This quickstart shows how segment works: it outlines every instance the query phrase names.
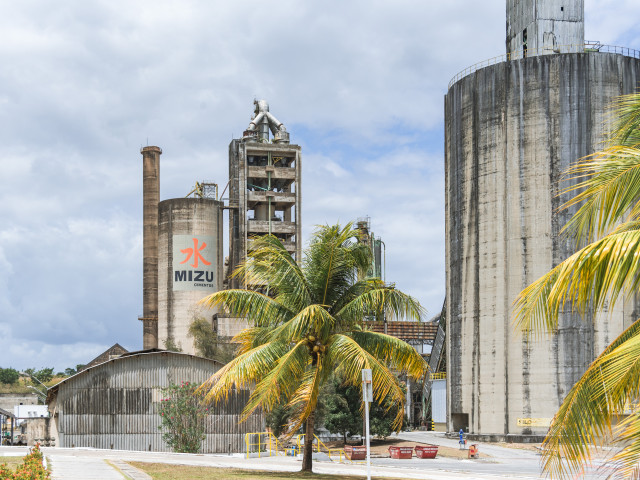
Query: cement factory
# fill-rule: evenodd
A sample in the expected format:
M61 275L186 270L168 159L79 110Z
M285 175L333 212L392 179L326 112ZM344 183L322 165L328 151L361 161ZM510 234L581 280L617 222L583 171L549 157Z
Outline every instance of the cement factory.
M297 260L301 257L301 147L290 144L288 130L270 112L266 101L256 99L254 115L242 138L233 140L229 146L229 181L224 191L229 190L229 205L218 199L217 184L198 183L191 197L159 201L161 149L156 146L142 147L143 169L144 264L143 269L143 315L139 318L143 323L143 348L177 348L186 353L195 354L193 339L189 337L189 327L196 318L211 320L217 335L229 338L248 326L246 320L226 316L222 313L198 307L197 302L208 294L227 288L245 288L231 274L237 265L245 260L253 236L267 234L276 235ZM223 209L229 209L229 254L225 262L223 251Z
M501 58L465 69L451 80L445 98L445 141L446 297L442 312L425 323L368 319L368 328L399 337L414 346L429 363L431 373L418 385L407 384L406 414L411 424L448 432L463 431L478 441L540 442L566 394L604 347L635 319L640 306L636 299L585 320L568 308L561 313L558 332L547 338L529 338L514 329L511 307L520 291L576 250L570 239L562 238L559 231L576 210L557 211L570 197L561 193L560 177L574 161L598 150L603 141L607 106L620 95L636 92L640 78L640 52L584 40L584 0L506 0L506 53ZM264 100L255 100L253 116L242 136L229 144L229 179L220 193L218 184L201 182L185 198L159 199L161 147L147 146L141 149L143 170L143 315L143 351L107 355L93 366L49 389L47 401L52 420L40 434L54 445L165 451L152 404L158 401L156 389L182 379L200 383L223 365L218 361L199 357L188 328L197 319L205 319L224 342L248 326L247 320L198 305L199 300L214 291L249 287L230 274L245 260L255 235L276 235L298 262L302 259L302 151ZM203 452L243 451L242 434L264 429L263 414L254 414L247 423L237 423L249 392L242 389L210 416ZM370 244L374 258L370 274L385 279L385 243L371 232L370 219L361 217L356 223L361 241ZM224 210L228 211L228 253L224 249Z

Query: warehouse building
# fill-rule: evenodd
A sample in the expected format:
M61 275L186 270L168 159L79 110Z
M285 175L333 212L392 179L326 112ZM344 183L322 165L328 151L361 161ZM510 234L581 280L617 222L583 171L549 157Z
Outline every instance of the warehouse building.
M172 450L165 444L160 428L161 418L158 412L158 405L162 398L162 389L183 382L202 383L220 368L221 364L215 361L182 353L154 350L129 353L84 370L49 389L47 400L51 417L48 423L46 435L59 447L90 447L95 448L163 452ZM211 406L209 415L205 419L205 439L202 445L202 453L224 453L245 451L244 441L245 433L265 430L262 414L253 414L244 422L240 423L241 413L250 395L249 390L235 390L229 393L228 400Z

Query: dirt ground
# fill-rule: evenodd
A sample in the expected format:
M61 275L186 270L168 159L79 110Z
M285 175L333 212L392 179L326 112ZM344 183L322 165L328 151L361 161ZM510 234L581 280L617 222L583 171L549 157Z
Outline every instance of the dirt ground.
M372 457L383 458L391 457L388 450L389 446L409 447L413 448L417 446L429 444L423 443L399 440L371 440L371 449ZM437 456L448 458L452 458L463 459L468 458L468 450L462 450L455 448L439 446ZM343 448L345 443L338 441L336 442L329 442L325 444L331 448ZM480 458L490 458L490 456L481 452L480 453ZM361 445L360 443L353 445Z

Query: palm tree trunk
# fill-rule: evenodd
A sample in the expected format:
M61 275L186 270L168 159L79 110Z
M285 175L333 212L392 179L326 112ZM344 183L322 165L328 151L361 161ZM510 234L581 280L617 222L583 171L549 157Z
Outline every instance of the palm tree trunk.
M313 450L314 432L314 428L315 412L312 412L307 419L306 424L305 438L303 456L302 467L302 471L312 472L312 458Z

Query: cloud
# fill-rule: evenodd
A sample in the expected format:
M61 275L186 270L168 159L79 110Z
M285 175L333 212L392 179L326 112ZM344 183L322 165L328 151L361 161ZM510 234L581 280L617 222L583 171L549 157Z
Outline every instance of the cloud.
M138 150L145 145L161 145L161 198L184 197L198 179L218 182L222 191L228 179L227 144L248 126L254 96L268 99L273 112L291 132L292 141L303 146L303 235L307 239L315 224L344 222L367 215L387 246L387 278L417 297L433 314L441 308L444 292L444 236L443 99L449 80L458 72L479 61L504 53L505 6L503 2L416 2L404 1L303 2L287 0L274 3L185 1L152 3L98 0L93 2L13 2L3 5L0 83L0 329L8 346L0 351L0 365L32 366L35 352L42 363L61 369L85 361L117 341L132 349L141 347L141 326L136 317L141 313L142 257L141 158ZM587 30L604 42L640 47L637 28L640 9L633 1L599 3L586 1Z

